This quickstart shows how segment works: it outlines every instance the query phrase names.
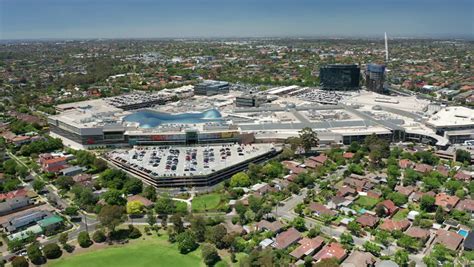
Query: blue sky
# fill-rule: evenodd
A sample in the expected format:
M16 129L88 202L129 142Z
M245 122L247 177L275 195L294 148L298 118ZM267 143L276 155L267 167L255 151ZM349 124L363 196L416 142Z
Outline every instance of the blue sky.
M73 38L154 38L177 37L246 37L279 36L382 36L385 31L392 36L427 36L474 37L474 1L468 0L289 0L154 0L0 0L0 39Z

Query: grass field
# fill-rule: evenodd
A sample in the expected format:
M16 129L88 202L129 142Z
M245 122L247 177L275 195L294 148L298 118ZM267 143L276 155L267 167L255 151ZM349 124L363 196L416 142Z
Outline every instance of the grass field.
M378 202L378 199L373 198L365 196L361 196L356 200L355 204L356 204L361 207L366 209L369 210L373 209Z
M198 196L195 197L192 201L192 210L196 212L202 212L208 210L216 210L220 205L222 200L221 195L217 193L212 193L214 194L209 194Z
M123 267L141 267L156 266L160 267L171 266L181 267L194 266L205 266L201 258L201 253L200 249L186 255L180 254L176 244L168 244L166 234L160 237L154 236L147 236L145 240L141 239L131 241L129 244L124 245L107 247L78 254L69 255L65 254L60 260L48 261L47 267L102 267L106 266Z

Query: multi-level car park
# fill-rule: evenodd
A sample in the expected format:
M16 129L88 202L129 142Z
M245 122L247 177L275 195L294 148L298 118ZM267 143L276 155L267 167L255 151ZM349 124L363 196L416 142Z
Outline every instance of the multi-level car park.
M187 147L165 146L137 146L131 149L127 149L115 150L107 154L107 158L115 165L143 179L146 183L160 187L210 186L229 177L237 172L245 169L249 163L260 163L273 157L281 151L281 149L270 144L253 144L249 145L233 144L222 144L220 145L208 145Z

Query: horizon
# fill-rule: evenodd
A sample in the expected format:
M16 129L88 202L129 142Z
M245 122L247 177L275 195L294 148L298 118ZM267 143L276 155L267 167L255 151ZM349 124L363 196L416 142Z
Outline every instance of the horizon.
M133 1L127 0L105 1L77 0L65 1L51 0L42 1L28 0L0 0L0 40L64 40L119 39L192 39L299 38L343 38L358 39L371 38L382 39L385 31L390 38L433 39L474 39L472 15L474 3L464 0L449 1L445 0L403 0L371 1L358 2L351 0L320 1L298 0L293 1L275 0L261 0L255 3L250 0L230 0L226 1L208 0L179 0L171 2L143 0Z

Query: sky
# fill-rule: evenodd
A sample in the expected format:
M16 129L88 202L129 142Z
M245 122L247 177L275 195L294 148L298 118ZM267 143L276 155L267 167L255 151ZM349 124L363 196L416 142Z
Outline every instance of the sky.
M0 0L0 39L40 39L123 38L248 37L350 37L381 36L386 32L389 36L410 37L451 37L474 38L474 1L470 0L289 0L117 0Z

